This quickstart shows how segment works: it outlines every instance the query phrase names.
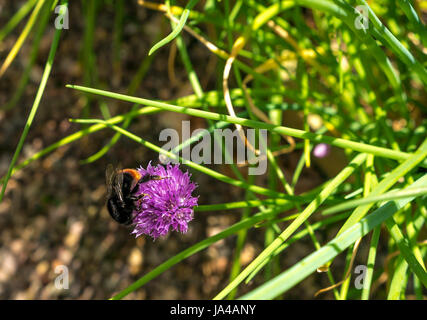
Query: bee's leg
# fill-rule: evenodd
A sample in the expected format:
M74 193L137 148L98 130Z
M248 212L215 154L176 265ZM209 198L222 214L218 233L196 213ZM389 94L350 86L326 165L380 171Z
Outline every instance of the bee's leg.
M153 180L161 180L169 177L163 177L156 175L152 175L151 178Z
M148 176L146 175L140 179L139 180L136 184L134 188L132 189L131 194L133 194L137 192L140 184L150 181L150 179L153 180L161 180L170 177L163 177L156 175L150 175Z
M150 196L149 195L144 193L142 194L141 194L137 196L131 196L130 199L134 201L138 201L144 197L146 196Z
M139 201L146 196L150 196L147 194L141 194L137 196L131 196L131 198L134 202L138 204L138 208L136 209L141 210L141 205L142 205Z

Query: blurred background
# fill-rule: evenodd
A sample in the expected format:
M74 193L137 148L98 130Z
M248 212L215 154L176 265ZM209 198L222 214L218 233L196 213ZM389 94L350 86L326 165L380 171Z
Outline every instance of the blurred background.
M80 163L102 148L115 133L105 129L59 148L15 173L9 181L4 200L0 204L0 299L106 299L123 289L143 275L182 250L238 221L241 214L238 210L223 212L198 212L189 226L189 232L183 235L173 232L166 237L155 241L147 237L134 238L130 233L131 229L117 224L111 219L106 209L105 169L108 163L133 168L158 159L158 155L124 137L103 157L92 163ZM88 116L102 118L102 106L107 105L113 116L130 110L131 104L84 94L65 88L65 84L80 84L125 94L134 83L132 95L157 100L170 100L194 93L178 54L174 59L170 43L148 58L148 52L152 45L170 32L170 23L161 13L140 7L136 1L99 1L69 1L69 29L63 31L51 74L37 114L24 145L20 161L80 129L80 125L70 123L67 119ZM215 244L180 263L131 294L125 299L210 299L226 285L229 279L232 258L236 243L236 235ZM6 174L37 90L54 33L54 16L51 16L41 39L39 51L29 74L29 83L13 107L0 109L0 176ZM128 130L160 146L158 139L160 131L165 128L175 128L180 132L181 120L191 120L192 130L206 126L204 120L173 113L164 113L134 118ZM219 88L218 77L222 63L199 43L184 32L183 36L192 61L205 91ZM244 200L244 191L190 170L198 186L199 204L210 204ZM340 170L347 163L340 151L333 149L331 155L322 161L314 159L313 167L304 170L296 188L297 193L312 189ZM10 67L0 80L0 106L7 106L14 97L24 70L31 58L33 32ZM326 274L313 274L283 297L310 300L316 291L329 285ZM264 229L250 229L241 257L242 266L247 265L264 247ZM315 249L308 237L294 245L280 258L283 271ZM0 0L0 27L6 24L25 2ZM302 152L298 150L276 159L290 180ZM0 61L4 60L26 24L22 23L0 43ZM68 267L70 279L69 289L55 289L55 268L61 265ZM284 117L284 125L302 128L302 115L288 110ZM337 232L336 227L315 232L323 244ZM250 284L239 289L239 295L264 282L262 271ZM333 274L341 278L344 270L344 256L334 262ZM224 174L233 175L227 166L210 166ZM357 258L365 261L367 249L363 243ZM266 176L257 176L255 184L266 185ZM380 251L377 263L383 265L385 257ZM324 300L333 296L330 292L317 297ZM167 67L172 58L174 74ZM381 297L381 285L373 295ZM207 28L203 32L211 35L214 31Z

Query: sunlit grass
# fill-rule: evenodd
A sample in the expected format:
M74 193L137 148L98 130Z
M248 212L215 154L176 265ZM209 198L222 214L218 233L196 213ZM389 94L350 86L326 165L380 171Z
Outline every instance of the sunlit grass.
M84 106L78 119L70 119L77 131L18 163L20 155L43 95L60 41L61 30L56 30L41 81L25 126L6 173L2 173L0 202L4 196L8 182L13 174L57 149L103 130L115 133L101 149L90 150L91 156L79 163L99 169L95 162L112 152L121 137L184 163L195 173L211 176L223 188L239 187L245 195L233 202L216 204L202 203L195 209L196 217L206 211L238 210L241 220L212 237L205 238L171 257L126 288L116 288L118 292L112 299L121 299L177 264L222 239L236 235L236 246L227 283L212 298L272 299L279 298L316 271L327 271L335 299L373 299L372 287L383 269L378 263L378 242L388 243L387 255L398 253L388 272L387 291L379 298L404 299L411 293L421 300L427 284L425 261L426 251L421 236L427 216L426 198L427 194L427 145L425 91L427 83L426 30L420 16L419 2L380 0L369 6L365 0L350 1L338 0L237 1L192 0L183 8L178 2L166 0L163 4L140 0L141 10L154 10L150 14L162 14L171 27L166 34L159 34L146 56L139 57L140 63L126 92L116 92L105 88L98 76L94 40L97 12L102 9L101 1L83 3L85 26L80 59L84 69L80 83L66 84L69 92L84 96ZM207 165L195 163L164 150L159 146L132 132L131 121L138 117L149 117L164 112L174 112L205 120L210 135L216 127L268 129L266 185L260 185L235 164L228 165L234 176L225 175ZM30 34L35 32L29 61L11 99L2 109L15 109L26 86L56 1L38 1L28 0L0 31L0 43L21 23L25 26L0 67L0 77L7 72ZM159 53L176 44L176 50L194 94L167 101L138 97L136 93L153 61L162 57ZM305 170L313 165L312 148L320 142L343 150L346 157L345 167L333 177L328 178L316 188L297 195L294 190ZM345 259L346 273L351 275L359 241L369 243L365 287L355 291L349 276L336 279L334 259ZM286 257L286 249L308 235L314 251L285 271L279 257ZM120 48L126 2L115 2L113 66L120 78ZM240 264L241 251L248 239L251 227L264 236L263 250L245 267ZM196 66L184 39L192 37L217 64L208 74L208 66ZM300 152L300 159L288 182L282 164L278 151ZM363 18L353 7L363 4L369 13L369 29L358 28L354 22ZM128 103L130 108L120 114L111 114L107 103L112 99ZM334 237L322 243L315 232L332 226L339 230ZM302 127L284 126L286 112L295 112L302 120ZM199 141L201 134L179 144L175 152ZM245 287L255 276L261 285L249 292ZM205 88L202 84L214 77L217 88ZM310 120L311 115L320 119L317 129ZM409 293L408 279L413 279L413 288ZM404 122L404 126L396 129L394 122ZM95 98L99 103L99 111L93 108ZM223 157L229 158L228 150L223 147ZM174 64L169 64L169 75L173 74ZM103 119L96 118L101 112Z

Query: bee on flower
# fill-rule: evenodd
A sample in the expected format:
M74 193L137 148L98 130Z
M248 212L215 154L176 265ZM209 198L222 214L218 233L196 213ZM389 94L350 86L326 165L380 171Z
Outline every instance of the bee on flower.
M188 229L188 224L193 218L194 212L193 207L197 206L198 198L191 195L198 186L190 180L191 175L187 172L180 171L179 164L173 165L169 164L165 166L161 165L152 166L150 162L146 168L116 170L107 167L107 183L108 193L107 208L113 219L122 224L133 225L134 229L131 233L138 237L145 234L150 236L154 239L164 236L171 231L178 231L185 234Z

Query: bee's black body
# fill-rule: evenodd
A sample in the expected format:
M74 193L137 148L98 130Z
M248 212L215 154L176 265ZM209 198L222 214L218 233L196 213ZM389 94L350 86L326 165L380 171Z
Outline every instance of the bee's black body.
M137 184L131 191L133 178L130 173L124 173L120 172L116 175L123 175L123 182L121 186L121 194L117 192L114 192L114 185L113 187L113 191L110 195L107 201L107 208L109 212L113 219L117 221L118 223L127 225L132 222L132 214L135 207L135 200L133 195L137 190ZM119 183L115 182L116 186ZM118 179L116 176L116 180Z
M119 223L127 225L131 224L133 220L133 212L136 208L136 201L145 195L135 196L136 193L140 184L148 181L162 179L161 177L157 176L146 175L142 177L140 173L136 170L132 169L114 170L112 166L109 166L106 173L108 193L107 208L112 218Z

